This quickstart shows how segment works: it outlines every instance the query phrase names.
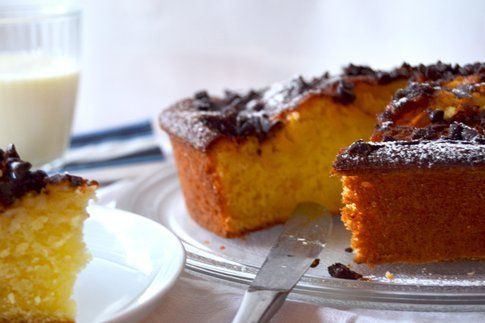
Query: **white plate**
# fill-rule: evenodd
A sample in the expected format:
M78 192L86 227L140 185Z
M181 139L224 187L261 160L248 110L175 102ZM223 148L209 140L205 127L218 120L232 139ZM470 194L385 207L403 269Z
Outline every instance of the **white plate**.
M77 303L78 313L76 319L77 323L108 322L137 322L147 316L157 305L162 297L173 285L184 267L185 257L184 249L178 239L168 230L161 225L148 219L135 214L115 209L98 206L91 206L87 209L91 216L85 223L84 238L93 258L77 279L74 291L74 299Z
M485 311L485 262L459 261L420 265L393 264L377 266L373 268L353 263L353 255L344 251L350 242L350 234L344 227L339 218L335 216L333 231L321 256L320 266L309 270L293 290L289 297L295 300L339 307L365 307L369 308L423 311ZM170 161L160 165L160 169L129 183L117 193L112 192L101 196L101 202L105 203L146 216L162 224L174 233L183 242L187 255L186 270L201 275L208 279L215 279L228 284L241 284L244 289L252 280L281 231L282 225L249 234L243 239L224 239L202 228L191 218L187 212L174 165ZM356 281L331 278L326 267L336 262L351 264L353 269L369 277L370 281ZM394 279L387 279L385 275L387 271L394 273Z

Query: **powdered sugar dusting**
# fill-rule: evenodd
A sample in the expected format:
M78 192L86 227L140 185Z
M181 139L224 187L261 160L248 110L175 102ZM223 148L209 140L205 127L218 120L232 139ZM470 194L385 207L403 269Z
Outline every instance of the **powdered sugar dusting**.
M418 168L424 169L455 166L481 167L485 167L485 144L467 141L437 140L435 141L402 141L380 142L366 142L360 141L356 142L349 147L338 156L334 166L336 170L342 172L356 170L374 169L384 170Z
M203 150L207 149L208 145L220 137L228 137L238 139L243 139L249 136L253 136L263 140L269 132L281 123L281 117L284 112L294 108L303 101L315 95L325 95L340 104L351 104L356 98L355 85L361 82L377 85L389 83L399 79L413 80L418 82L435 81L442 79L448 80L457 75L467 75L483 73L485 64L479 63L468 65L461 67L457 65L453 66L439 62L428 66L421 65L413 67L407 64L388 72L374 70L366 66L349 65L340 76L332 78L326 73L319 77L311 79L305 79L299 76L263 89L241 92L227 91L223 97L212 97L205 91L200 91L192 98L184 100L163 111L159 119L162 128L172 135L183 139L197 148ZM408 100L400 100L404 106Z
M165 125L171 134L181 138L191 143L196 148L203 149L216 138L220 135L217 132L211 129L204 124L200 117L200 112L191 108L190 100L186 100L178 103L173 107L166 110L160 115L159 120L161 125ZM207 114L217 112L203 112Z

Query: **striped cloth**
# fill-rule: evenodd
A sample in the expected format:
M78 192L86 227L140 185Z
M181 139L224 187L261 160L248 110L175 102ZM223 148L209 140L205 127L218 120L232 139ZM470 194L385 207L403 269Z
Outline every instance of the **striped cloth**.
M138 123L89 133L72 136L70 146L65 156L65 163L60 171L77 174L84 177L93 178L103 182L111 182L138 173L133 170L147 165L160 164L165 158L160 147L161 139L157 137L149 120ZM126 171L129 169L133 171Z

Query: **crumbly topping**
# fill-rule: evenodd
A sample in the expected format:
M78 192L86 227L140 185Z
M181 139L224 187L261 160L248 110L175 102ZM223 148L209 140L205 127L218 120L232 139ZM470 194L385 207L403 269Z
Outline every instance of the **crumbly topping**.
M14 146L10 145L5 151L0 149L0 206L7 207L15 202L15 200L30 192L40 193L43 188L48 184L53 184L62 182L66 182L75 187L78 186L95 184L95 182L89 182L79 177L66 174L62 175L55 175L50 177L44 172L40 170L32 171L31 164L25 161L21 160Z
M462 77L452 78L450 72L454 70L449 66L440 70L446 75L447 80L441 84L434 82L417 83L412 81L406 88L397 91L392 101L378 118L379 122L371 138L372 142L367 143L362 141L356 142L346 149L338 156L334 164L336 171L347 172L354 170L377 169L384 170L389 169L452 167L456 166L479 167L485 167L485 82L475 82L479 75L475 74L469 79ZM475 72L479 65L474 65L467 72ZM432 75L437 72L428 72Z
M479 63L462 66L439 63L427 66L421 65L413 67L408 64L404 64L400 67L390 71L380 71L374 70L367 66L350 65L346 67L341 75L337 77L331 77L327 72L320 77L309 80L299 77L258 90L252 90L244 93L228 91L221 97L212 97L206 91L197 92L193 98L182 100L161 113L159 121L162 127L170 134L183 139L199 149L203 150L207 149L208 145L221 136L226 136L239 139L252 135L263 141L272 130L282 124L279 118L283 112L292 109L305 99L315 95L324 95L343 105L352 103L356 99L354 88L356 83L363 82L374 84L386 84L401 79L415 80L419 82L443 80L447 80L457 75L467 76L481 72L485 73L485 64Z
M453 65L449 64L445 64L439 61L435 64L429 65L425 65L421 64L414 68L414 73L413 79L418 82L435 81L442 80L444 81L453 79L458 76L466 77L472 75L481 75L476 81L481 82L485 81L485 63L478 62L461 66L457 64Z
M334 164L334 169L338 172L344 173L349 171L372 170L397 170L421 168L425 169L445 167L463 166L472 167L485 167L485 139L476 137L471 141L443 139L431 141L424 140L402 141L372 142L365 142L361 140L354 143L339 154Z
M379 117L377 126L371 138L374 141L405 140L433 140L445 137L454 137L458 140L467 140L466 137L485 134L485 82L473 83L474 80L454 79L441 85L434 83L410 83L409 86L396 92L394 98ZM456 137L457 132L463 133L465 137ZM469 132L468 128L472 128L473 134Z
M453 87L449 87L445 85L440 85L436 83L421 83L411 82L407 87L396 91L394 98L379 117L379 128L383 130L399 123L403 117L410 113L415 115L427 109L430 123L437 123L445 121L461 121L460 118L470 117L479 120L485 117L481 112L478 103L476 105L470 104L479 100L474 100L472 94L477 93L478 96L485 95L485 83L463 83ZM457 107L462 107L465 112L452 115L451 118L445 118L444 111L428 105L439 104L452 103Z

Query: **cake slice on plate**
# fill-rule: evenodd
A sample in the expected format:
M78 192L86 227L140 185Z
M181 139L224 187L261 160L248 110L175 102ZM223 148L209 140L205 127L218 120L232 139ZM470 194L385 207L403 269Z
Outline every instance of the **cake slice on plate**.
M21 161L13 145L5 151L0 150L0 322L71 322L75 321L76 307L72 297L73 289L77 274L87 263L90 257L83 242L82 231L84 221L88 216L85 210L89 199L93 198L98 183L87 181L79 177L67 175L47 176L43 171L31 171L29 162Z
M342 151L335 161L334 171L342 177L344 206L342 210L342 220L352 233L352 247L356 253L355 261L371 264L399 262L417 263L464 259L485 259L485 82L485 73L467 77L460 77L440 85L433 83L412 83L405 89L399 91L381 116L379 124L372 138L375 142L358 141Z

